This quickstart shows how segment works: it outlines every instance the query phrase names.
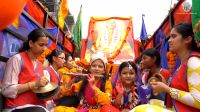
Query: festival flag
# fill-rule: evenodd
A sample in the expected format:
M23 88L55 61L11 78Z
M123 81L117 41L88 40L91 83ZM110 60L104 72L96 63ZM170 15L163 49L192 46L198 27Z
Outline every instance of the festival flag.
M76 20L76 24L74 30L74 42L76 46L75 50L77 51L77 55L80 56L81 47L82 33L82 7L81 5L80 9L77 21Z
M200 7L199 3L200 5L200 0L192 0L192 20L193 30L195 34L195 39L198 41L200 41Z
M63 29L64 28L65 18L67 17L68 13L68 1L66 0L61 0L61 2L59 12L59 16L58 14L59 18L58 16L58 22L59 26Z
M140 36L141 41L145 41L147 38L147 33L144 21L144 17L143 19L144 15L142 15L142 26Z
M169 69L168 63L167 60L168 62L166 54L168 50L169 44L167 39L162 30L163 29L159 29L158 34L157 32L157 36L161 38L162 39L161 50L160 48L161 62L161 67L167 69Z

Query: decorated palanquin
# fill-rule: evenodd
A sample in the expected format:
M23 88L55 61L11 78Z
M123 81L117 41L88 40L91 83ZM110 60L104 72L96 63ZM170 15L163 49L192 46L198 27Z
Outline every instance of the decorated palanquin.
M135 57L134 43L133 28L132 21L132 17L123 17L125 18L119 17L91 17L89 26L89 30L88 35L85 46L82 46L82 50L81 57L83 60L84 58L89 61L91 54L94 52L100 51L104 53L106 56L110 64L116 63L118 64L124 61L131 60L133 60ZM111 68L110 65L106 66ZM109 70L109 68L108 67L108 72ZM110 73L112 72L111 70Z

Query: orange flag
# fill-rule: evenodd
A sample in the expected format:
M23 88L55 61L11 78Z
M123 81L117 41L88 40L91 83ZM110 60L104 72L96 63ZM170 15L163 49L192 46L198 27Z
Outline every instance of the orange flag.
M58 17L59 15L58 22L59 25L63 30L64 26L65 18L67 17L68 13L68 1L66 0L61 0L60 9L59 8L59 13Z

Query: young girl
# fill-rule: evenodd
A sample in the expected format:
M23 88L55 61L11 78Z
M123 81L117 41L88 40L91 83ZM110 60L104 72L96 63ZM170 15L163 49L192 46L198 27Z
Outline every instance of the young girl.
M142 58L141 62L144 66L144 68L149 71L146 71L142 76L142 85L138 87L138 90L141 100L142 103L154 103L165 106L164 105L165 95L166 94L162 93L158 94L153 91L151 91L151 87L149 86L149 82L151 79L156 77L158 76L162 79L159 81L164 81L165 83L171 73L170 72L169 70L165 69L160 66L160 61L161 61L159 52L154 48L148 48L150 49L146 49L142 54ZM143 95L142 88L145 88L146 85L146 92L149 91L148 98L145 99L145 96Z
M119 108L121 112L127 112L129 111L139 104L139 102L140 102L138 98L137 91L135 83L136 77L137 69L136 65L132 62L131 61L127 61L120 64L118 71L119 78L116 82L116 84L114 84L114 88L112 97L113 101L112 103L115 107Z
M106 72L106 66L107 60L105 56L100 52L93 54L91 57L89 70L89 74L80 81L74 84L71 85L73 86L65 87L69 89L68 90L73 92L74 93L78 93L78 94L81 99L80 103L77 109L78 110L82 112L84 111L85 112L89 111L90 112L99 112L102 105L110 104L112 91L112 87L111 83L108 79L108 75L104 73ZM54 110L56 111L60 109L62 109L58 107Z

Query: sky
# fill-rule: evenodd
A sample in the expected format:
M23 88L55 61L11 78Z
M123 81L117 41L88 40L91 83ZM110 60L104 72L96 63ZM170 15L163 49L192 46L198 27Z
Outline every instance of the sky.
M76 21L80 8L80 7L82 3L82 38L87 38L89 21L90 21L90 17L95 16L102 16L119 17L132 16L133 26L134 37L135 39L139 39L141 30L142 22L142 14L144 14L145 15L144 20L148 36L149 35L153 35L153 34L158 28L164 20L165 18L168 14L170 7L174 7L174 3L178 3L178 0L81 0L68 0L68 4L70 12L74 15L75 21Z

